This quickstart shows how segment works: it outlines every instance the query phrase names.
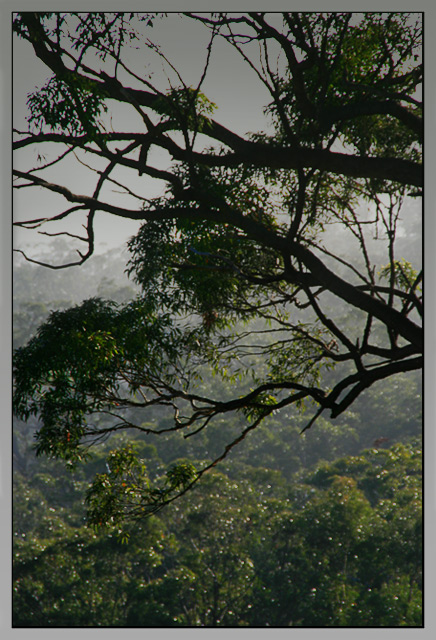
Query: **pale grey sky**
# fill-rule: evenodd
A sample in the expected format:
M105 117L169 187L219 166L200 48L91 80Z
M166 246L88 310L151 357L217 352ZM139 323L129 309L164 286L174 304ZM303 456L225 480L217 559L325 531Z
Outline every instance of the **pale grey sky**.
M308 7L306 3L294 3L291 10L386 10L425 10L425 39L426 123L425 133L426 147L426 188L425 209L426 215L424 240L427 270L431 274L435 273L436 216L434 211L436 199L434 173L436 146L436 74L435 55L436 3L432 0L424 0L413 8L408 0L367 0L364 5L356 0L340 0L327 7L325 1L315 0ZM436 400L435 388L436 380L436 333L432 329L436 323L436 301L434 279L430 276L426 289L426 322L429 329L426 333L426 361L425 390L426 407L425 415L426 433L425 464L426 474L425 527L427 540L433 540L436 529L436 467L434 463L436 452L435 430ZM9 47L9 16L11 10L34 10L34 0L22 0L18 5L13 0L1 0L0 40L1 84L5 106L2 114L3 186L5 195L9 192L10 170L9 105L10 86ZM9 197L4 197L3 202L1 279L2 361L8 363L10 332L9 296L10 282ZM39 63L26 53L24 46L16 55L16 71L14 81L14 109L18 118L24 118L25 93L45 79L45 73L38 68ZM2 501L2 518L1 539L5 549L10 547L10 473L9 466L10 446L7 427L2 433L2 460L0 490ZM433 604L436 592L436 558L433 546L426 544L426 627L419 632L420 638L434 637L436 618ZM2 601L0 623L5 638L10 636L10 580L5 578L2 582ZM5 426L11 424L8 416L10 397L10 376L9 363L2 370L2 402ZM264 10L266 3L259 0L236 2L220 4L221 10ZM237 102L230 92L227 106L217 99L221 106L217 114L218 121L224 113L233 118ZM93 0L92 10L117 10L119 3L114 0ZM224 65L218 73L216 88L228 86L228 77L233 75L228 66ZM160 3L162 10L186 9L186 2L171 0ZM126 229L117 230L112 216L112 222L108 225L108 240L120 238ZM44 4L44 9L61 10L65 4L67 9L71 7L71 3L48 0ZM10 560L8 552L2 555L1 576L10 576ZM396 637L396 630L373 629L370 633L376 637ZM267 2L269 10L289 9L284 2ZM203 1L201 7L203 11L216 9L218 3ZM148 2L134 0L132 8L147 8ZM365 638L368 630L355 629L352 633ZM154 633L158 639L167 637L167 631L158 630ZM324 630L324 635L337 636L338 630ZM249 630L257 638L263 635L262 630ZM104 631L111 636L119 635L118 629ZM181 637L189 637L191 630L180 630ZM406 637L415 636L415 631L405 630ZM20 631L15 630L14 637L22 638ZM255 126L250 122L246 129L253 130ZM80 2L76 10L85 9ZM283 634L278 630L277 635L288 635L284 629ZM247 113L257 113L250 108ZM89 631L81 630L86 636Z
M220 40L216 39L207 76L202 88L207 97L218 106L213 118L222 124L241 134L262 129L266 122L261 110L269 102L269 95L259 82L254 73L233 49ZM186 84L195 86L201 76L206 57L206 48L209 38L209 31L197 22L173 14L162 20L155 20L154 27L145 33L152 40L161 43L166 56L177 67ZM28 94L45 83L51 72L36 57L29 43L14 37L13 97L14 125L17 129L26 130L28 110L26 104ZM66 201L61 197L41 189L30 188L16 191L14 195L14 216L17 221L50 215L65 208ZM95 216L96 252L100 252L111 246L117 246L135 233L139 226L138 222L119 219L114 216L100 212ZM90 194L98 177L72 159L51 170L50 175L76 192ZM165 72L160 62L145 49L131 51L132 64L139 73L150 70L154 72L153 80L163 88L166 83ZM160 195L163 184L144 176L139 179L129 171L125 176L136 193L149 197ZM139 119L135 125L132 121L132 109L119 107L111 102L113 125L121 130L130 130L137 125L137 130L142 130L143 126ZM30 250L38 244L45 244L49 240L33 231L19 229L14 233L15 246L26 244ZM135 209L138 202L120 194L116 186L113 191L105 190L104 198ZM32 152L28 147L15 155L15 166L25 169L29 164ZM155 160L165 169L169 164L169 158L162 155ZM55 159L56 146L47 146L47 159ZM52 225L45 231L56 232L64 229L64 225ZM74 233L79 233L84 217L78 218ZM122 123L127 116L128 122Z

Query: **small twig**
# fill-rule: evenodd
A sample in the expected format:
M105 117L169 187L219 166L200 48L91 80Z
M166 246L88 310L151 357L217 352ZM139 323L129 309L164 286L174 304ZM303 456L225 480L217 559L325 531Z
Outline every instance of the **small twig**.
M51 237L64 235L81 240L81 241L88 242L88 238L85 238L69 232L64 232L52 233L48 232L38 231L39 234L49 236Z
M300 435L302 435L306 430L310 429L315 422L321 414L324 411L325 407L321 406L316 413L305 427L301 430Z
M28 262L32 263L49 268L54 270L63 269L73 266L81 265L90 256L85 254L80 261L73 262L62 265L54 265L33 259L28 257L23 251L18 249L14 249L14 252L21 253Z

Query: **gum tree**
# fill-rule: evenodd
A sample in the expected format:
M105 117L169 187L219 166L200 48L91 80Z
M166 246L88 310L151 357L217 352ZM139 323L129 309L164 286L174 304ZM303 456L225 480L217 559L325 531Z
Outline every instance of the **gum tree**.
M93 256L95 215L99 212L142 222L138 234L129 241L128 271L141 287L141 295L126 306L95 298L66 311L52 313L33 339L15 354L15 412L21 419L38 416L37 452L77 462L89 447L115 431L132 428L149 434L179 431L189 438L219 419L242 413L240 432L230 439L220 455L197 469L188 461L169 470L160 483L150 484L146 470L129 447L112 455L107 474L97 478L88 496L93 523L143 516L183 493L273 412L308 410L307 430L321 413L337 419L361 393L388 377L422 367L422 275L396 248L400 215L422 194L421 33L421 14L373 13L249 13L181 14L180 25L195 26L204 41L204 65L195 83L189 83L153 36L155 26L165 30L166 15L114 13L23 13L14 15L14 32L29 43L50 74L46 84L28 97L29 130L16 132L15 149L26 151L14 170L16 188L56 194L60 207L44 216L17 221L17 225L82 244L77 259L61 264L42 264L50 268L75 268ZM264 131L242 135L215 120L216 105L202 92L221 47L231 48L266 95ZM68 174L58 169L74 159L90 173L88 193L72 187ZM157 428L142 421L158 407L172 415L171 426ZM164 185L160 195L150 199L141 194L141 180ZM68 224L83 215L85 234L77 235ZM212 372L225 384L205 384ZM111 198L109 189L123 191L123 199ZM122 127L114 126L116 113L122 113ZM140 65L131 52L143 52ZM378 238L376 259L372 238ZM43 160L47 148L55 155Z

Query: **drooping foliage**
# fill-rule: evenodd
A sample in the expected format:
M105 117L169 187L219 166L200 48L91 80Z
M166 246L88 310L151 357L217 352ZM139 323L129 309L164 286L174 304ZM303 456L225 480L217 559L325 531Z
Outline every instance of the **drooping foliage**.
M137 301L119 305L98 298L50 316L31 341L15 353L15 411L19 418L37 417L41 425L37 435L37 451L76 462L91 446L115 431L134 429L149 433L180 432L189 438L233 413L244 416L239 432L224 445L222 452L196 469L188 465L170 469L162 486L149 489L142 471L143 488L118 477L97 479L92 499L98 513L97 496L116 505L124 481L136 506L148 514L182 494L268 417L282 410L307 411L306 431L322 413L334 419L344 414L364 391L390 377L422 367L422 273L396 250L402 217L422 193L420 86L422 79L420 14L376 13L186 13L177 17L181 30L186 23L205 35L204 64L195 82L189 81L159 43L159 34L176 16L118 13L16 13L13 30L27 41L52 74L45 85L29 96L29 130L16 132L16 151L51 144L57 159L27 170L15 168L16 188L43 188L70 204L49 217L16 221L19 226L36 229L83 214L85 235L61 230L71 242L85 243L76 261L50 268L81 264L94 254L94 216L102 211L143 224L129 244L128 272L142 289ZM220 109L206 89L218 41L239 57L267 96L263 127L245 136L214 120ZM73 156L89 170L95 184L86 195L51 171ZM174 422L163 430L143 425L143 415L151 414L159 406ZM142 179L164 185L159 196L149 197L138 191ZM126 116L122 130L113 126L110 108L115 104ZM109 185L124 190L121 203L106 196ZM146 52L147 66L136 65L135 46ZM203 390L211 375L217 376L216 394ZM117 517L114 509L103 510L110 519ZM233 92L243 89L243 78L239 78ZM159 153L170 159L163 169Z

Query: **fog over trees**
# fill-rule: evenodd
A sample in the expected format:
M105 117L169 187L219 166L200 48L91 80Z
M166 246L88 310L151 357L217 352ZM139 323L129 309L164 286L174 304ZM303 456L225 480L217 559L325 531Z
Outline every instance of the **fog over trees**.
M26 12L14 14L14 33L47 68L47 81L28 95L27 127L14 129L16 213L14 308L14 452L16 468L16 535L30 538L16 543L16 621L24 626L71 624L103 626L420 626L420 502L422 315L421 199L422 195L422 16L418 13L73 13ZM61 604L56 594L76 553L75 535L86 550L92 585L101 580L93 606L79 565L71 578L74 594ZM98 250L98 229L112 219L137 221L137 231L109 252ZM262 103L257 131L248 131L238 110L238 96L248 115L250 94ZM24 515L26 499L36 505L40 492L42 525ZM110 548L117 549L109 573L99 571L97 558L108 558ZM219 102L224 77L223 103L234 102L235 123ZM42 569L32 566L31 555L40 544ZM62 497L48 478L53 474L66 489ZM125 577L118 591L110 579L113 571ZM82 617L75 608L74 598L89 603ZM187 35L195 47L195 56L186 57ZM62 464L74 475L74 489L65 478ZM36 573L42 586L39 596L31 585ZM104 611L106 598L114 603L111 616Z

